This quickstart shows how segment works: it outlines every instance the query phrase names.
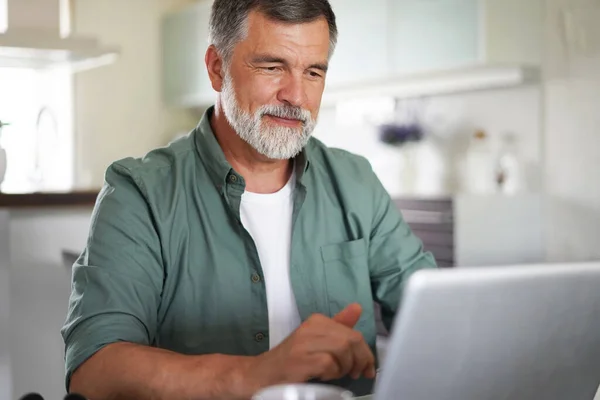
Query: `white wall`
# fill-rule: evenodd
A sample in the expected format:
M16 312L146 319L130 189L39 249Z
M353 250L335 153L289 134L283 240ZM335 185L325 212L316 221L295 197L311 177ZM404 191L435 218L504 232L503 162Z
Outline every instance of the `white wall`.
M152 149L166 144L176 132L194 127L197 121L185 112L170 110L163 105L161 98L161 78L160 19L164 12L191 0L73 0L73 29L76 33L93 35L106 43L120 46L122 54L116 64L78 74L75 79L76 180L79 186L100 186L107 166L114 160L128 156L140 156Z
M486 57L489 62L496 63L522 63L534 65L540 65L543 52L539 50L543 35L541 22L543 18L544 0L484 0L486 16L484 23L487 35L484 39L486 46ZM531 23L537 20L541 23Z
M600 260L600 30L598 26L600 15L600 2L591 0L547 0L546 38L548 47L546 62L547 81L546 85L545 152L546 165L545 184L550 199L546 216L546 231L547 257L553 261L588 260ZM568 12L572 21L569 28L565 30L563 10Z
M426 128L428 136L435 137L447 170L456 171L469 137L482 128L496 145L501 134L511 132L516 136L521 158L529 180L529 186L532 191L539 191L541 159L540 143L541 137L540 115L541 95L538 85L512 89L475 92L430 98L419 103L407 103L402 107L420 107L421 122ZM407 187L403 174L407 152L381 143L378 138L378 125L391 119L393 115L392 99L381 98L347 102L335 108L322 109L315 135L328 145L343 148L368 158L383 184L392 196L414 195L419 186L418 182L412 187ZM456 173L450 172L444 189L437 192L433 189L426 193L420 192L416 194L441 195L455 192L457 188ZM420 163L426 167L432 163L427 157L429 145L418 144L417 157L423 157ZM408 175L416 175L414 170Z

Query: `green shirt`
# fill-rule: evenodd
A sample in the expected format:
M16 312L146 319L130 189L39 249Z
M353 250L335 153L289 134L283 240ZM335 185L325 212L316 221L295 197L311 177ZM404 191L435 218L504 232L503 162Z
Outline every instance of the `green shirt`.
M115 342L124 341L163 348L185 354L206 354L257 355L269 350L268 312L263 274L255 243L240 221L240 202L245 187L244 178L233 170L227 161L211 129L209 109L196 129L187 136L140 159L125 159L112 164L106 172L106 181L94 209L87 246L73 267L72 290L67 319L62 331L66 347L67 386L73 371L102 347ZM373 301L381 303L384 321L389 327L398 306L404 282L414 270L436 266L432 256L422 251L422 243L411 231L365 159L341 150L328 148L313 138L297 158L290 267L290 277L300 316L304 320L315 313L333 316L352 302L359 302L364 310L357 327L375 352L376 331ZM356 381L345 379L335 382L361 395L371 391L373 382L363 378Z

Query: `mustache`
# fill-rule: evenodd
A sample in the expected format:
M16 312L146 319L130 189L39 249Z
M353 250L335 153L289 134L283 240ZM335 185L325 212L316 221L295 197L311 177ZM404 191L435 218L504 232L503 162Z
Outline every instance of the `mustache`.
M261 118L266 115L269 115L281 118L297 120L301 121L302 123L306 123L312 119L311 112L300 107L295 106L279 105L267 105L262 107L259 111L259 115Z

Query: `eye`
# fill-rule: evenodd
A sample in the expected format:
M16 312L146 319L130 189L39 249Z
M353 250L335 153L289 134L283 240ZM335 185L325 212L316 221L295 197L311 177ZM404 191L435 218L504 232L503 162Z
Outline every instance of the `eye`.
M280 70L280 67L278 66L266 66L261 68L264 69L262 70L269 72L276 72Z
M322 74L316 71L310 71L308 72L310 77L313 78L322 78Z

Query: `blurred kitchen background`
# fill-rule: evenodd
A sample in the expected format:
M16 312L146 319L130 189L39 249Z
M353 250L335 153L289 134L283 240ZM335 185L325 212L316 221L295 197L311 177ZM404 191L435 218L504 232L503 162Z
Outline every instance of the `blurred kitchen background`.
M331 0L341 36L331 66L315 136L328 144L366 156L407 219L443 268L595 260L600 257L600 0ZM35 390L54 400L64 394L63 345L58 331L64 321L70 286L70 265L85 244L91 211L107 166L116 159L143 154L189 132L215 98L203 64L211 0L0 0L0 65L0 400L11 399Z

